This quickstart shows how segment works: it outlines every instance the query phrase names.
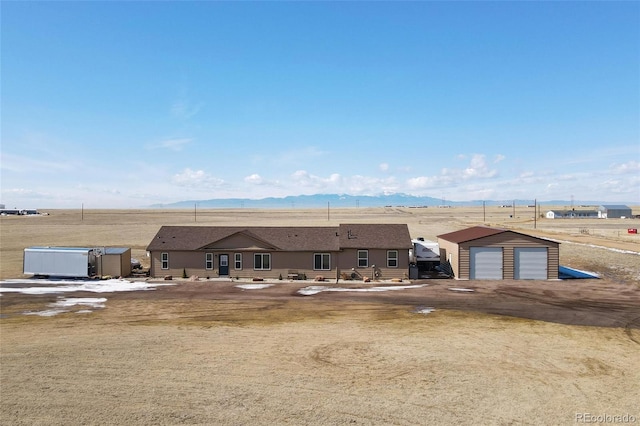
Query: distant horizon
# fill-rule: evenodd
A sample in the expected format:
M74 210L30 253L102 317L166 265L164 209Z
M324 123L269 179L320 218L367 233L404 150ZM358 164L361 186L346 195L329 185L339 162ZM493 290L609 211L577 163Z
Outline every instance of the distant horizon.
M125 207L113 207L93 206L89 203L82 203L78 206L71 207L23 206L10 206L5 204L5 210L43 210L47 209L58 210L106 210L151 209L244 209L322 209L327 208L327 198L343 197L348 200L337 200L341 204L336 205L336 200L330 200L335 203L328 206L335 208L369 208L392 207L422 208L459 207L482 207L483 203L488 207L512 207L515 203L516 207L530 206L535 203L540 206L559 206L570 208L598 207L602 205L617 205L640 206L640 202L636 203L628 201L605 202L594 200L549 200L527 199L501 200L471 200L463 201L442 199L426 196L412 196L408 194L398 193L381 196L371 196L340 194L317 194L296 196L274 197L268 197L252 199L244 198L219 198L203 200L182 200L164 204L155 204ZM407 201L417 201L424 200L426 204L401 203L403 197ZM387 206L385 201L395 201ZM352 204L346 206L347 201Z

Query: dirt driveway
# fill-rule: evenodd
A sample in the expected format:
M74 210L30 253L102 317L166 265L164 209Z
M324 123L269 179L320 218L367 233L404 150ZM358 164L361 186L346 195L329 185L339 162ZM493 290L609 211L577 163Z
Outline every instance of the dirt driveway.
M37 310L60 298L56 295L29 296L13 293L2 295L0 366L2 388L0 417L9 424L306 424L573 424L579 415L628 415L640 422L637 400L640 380L640 296L637 286L598 280L551 282L469 282L437 280L411 283L415 287L394 291L365 291L361 283L340 284L341 288L358 287L360 291L321 291L306 297L296 292L306 286L331 285L327 283L282 282L263 289L240 288L232 282L186 282L149 291L105 294L106 306L89 313L70 312L50 317L20 314L25 310ZM92 297L92 293L79 293L72 297Z

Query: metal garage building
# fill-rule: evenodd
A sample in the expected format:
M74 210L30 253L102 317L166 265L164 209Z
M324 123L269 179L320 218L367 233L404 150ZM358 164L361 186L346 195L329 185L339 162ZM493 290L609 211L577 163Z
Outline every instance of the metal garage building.
M598 217L603 218L632 218L632 209L625 205L600 205L598 211Z
M482 279L491 280L514 279L537 279L541 280L558 279L559 255L559 243L544 239L508 230L479 226L437 236L440 249L440 258L453 273L455 279Z

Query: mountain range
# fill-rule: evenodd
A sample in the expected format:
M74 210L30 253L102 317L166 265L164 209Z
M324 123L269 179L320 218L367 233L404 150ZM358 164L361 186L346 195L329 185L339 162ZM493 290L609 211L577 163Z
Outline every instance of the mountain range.
M482 206L484 202L486 206L514 205L518 206L534 204L534 200L487 200L455 201L425 196L415 196L399 193L375 196L336 194L322 194L264 198L260 199L234 198L199 200L188 200L165 204L155 204L148 207L155 208L280 208L286 209L293 208L318 208L331 207L335 208L358 207L382 207L386 206L401 207L431 207ZM604 204L624 204L631 205L635 203L615 203L596 201L580 201L551 200L547 201L537 201L538 205L569 206L598 206Z

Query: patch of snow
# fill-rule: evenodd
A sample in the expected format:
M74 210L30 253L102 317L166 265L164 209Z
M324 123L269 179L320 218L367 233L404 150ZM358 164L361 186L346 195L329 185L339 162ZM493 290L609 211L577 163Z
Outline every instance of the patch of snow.
M324 286L309 286L304 288L297 291L299 294L307 296L309 295L313 295L319 293L323 291L327 291L328 287Z
M435 308L431 307L427 307L425 308L419 308L414 311L415 313L424 314L429 314L435 311Z
M107 300L106 298L62 298L62 299L50 305L50 306L55 307L69 307L77 305L88 306L94 308L104 308Z
M104 293L130 291L153 290L158 286L173 285L176 284L140 282L132 282L124 279L96 280L83 281L79 280L55 280L33 279L18 279L12 280L0 281L0 293L16 292L24 294L38 295L42 294L80 292L81 291L97 293ZM44 284L49 286L27 287L2 287L2 285L15 285Z
M297 293L305 296L317 294L324 291L333 292L372 292L395 291L408 289L419 288L427 286L427 284L422 284L418 285L394 286L383 286L367 288L344 288L338 287L316 286L309 286L299 290Z
M25 312L24 315L35 315L47 317L55 316L57 314L69 312L67 309L62 309L78 305L82 306L86 306L98 309L100 308L104 308L107 300L106 298L66 298L60 297L60 300L50 304L48 306L54 309L44 311L32 312ZM92 313L92 310L82 309L75 313Z
M464 292L473 292L476 290L465 288L449 288L447 289L451 291Z
M264 289L273 286L273 284L240 284L235 286L235 287L247 290Z
M60 313L64 313L69 311L57 309L52 309L52 310L33 312L26 312L23 314L28 315L36 315L45 317L49 317L54 316Z

